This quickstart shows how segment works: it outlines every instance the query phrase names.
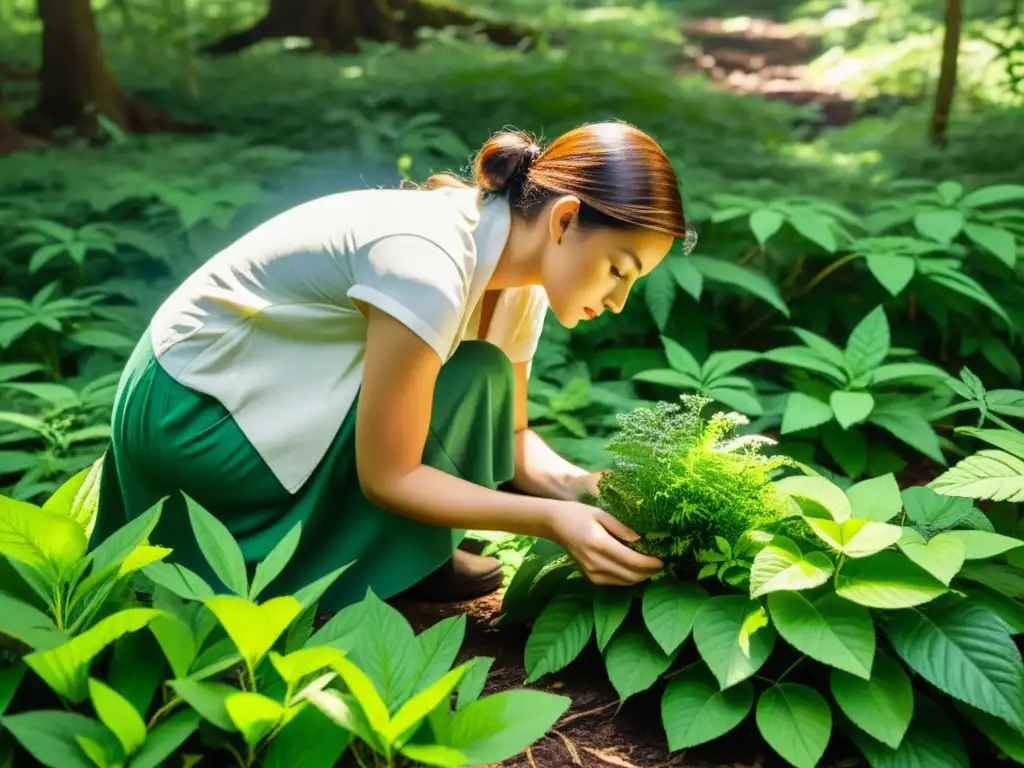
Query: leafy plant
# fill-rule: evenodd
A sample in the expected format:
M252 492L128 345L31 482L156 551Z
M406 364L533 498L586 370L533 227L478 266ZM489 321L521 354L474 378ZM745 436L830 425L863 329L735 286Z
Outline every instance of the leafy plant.
M785 510L769 481L773 471L789 463L785 457L764 457L759 452L760 447L774 442L762 436L733 434L747 419L737 414L717 413L705 422L700 413L711 402L707 396L682 395L683 407L661 402L653 408L640 408L619 417L620 428L606 446L615 458L612 467L600 480L600 502L608 511L642 536L635 546L639 551L660 556L679 558L712 546L717 536L733 542L745 531L773 521Z
M672 574L635 589L600 588L576 578L557 551L538 549L526 562L506 594L507 614L521 621L535 616L525 653L529 681L570 665L595 636L611 682L622 702L666 679L660 704L669 751L685 749L723 737L752 715L765 742L787 762L798 767L817 765L837 729L846 733L873 765L891 761L923 761L940 749L945 765L968 766L960 728L932 699L934 692L950 697L966 724L1018 759L1024 746L1024 664L1012 637L1024 631L1024 609L995 559L1024 546L1023 540L995 533L988 519L967 500L947 498L924 486L900 490L891 474L868 479L843 490L821 476L791 475L773 484L788 508L784 529L750 528L735 545L720 540L710 566L729 561L735 578L719 580L714 590ZM808 666L828 671L828 689L815 688L822 675ZM926 681L930 690L914 689L917 678Z
M866 440L857 429L860 425L871 424L887 431L911 447L938 462L944 462L938 436L930 423L938 404L928 398L908 398L914 388L929 393L950 377L944 371L928 363L910 361L886 362L889 358L904 351L892 349L889 325L884 311L880 305L862 319L852 331L843 349L823 337L802 328L792 328L804 345L780 347L765 352L762 358L814 375L798 377L782 411L781 434L788 434L818 427L834 421L848 434L826 445L838 465L854 477L862 474L867 464Z

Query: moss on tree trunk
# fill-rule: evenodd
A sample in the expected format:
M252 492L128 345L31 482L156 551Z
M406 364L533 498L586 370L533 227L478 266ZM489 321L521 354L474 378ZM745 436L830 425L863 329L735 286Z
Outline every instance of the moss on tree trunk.
M413 47L417 44L416 30L422 27L478 26L481 32L494 43L513 46L521 44L530 37L531 31L515 24L481 18L445 0L271 0L267 14L251 28L227 36L205 47L204 52L210 54L227 54L240 51L262 40L292 36L310 38L312 50L344 53L358 51L358 39L397 43L405 47Z

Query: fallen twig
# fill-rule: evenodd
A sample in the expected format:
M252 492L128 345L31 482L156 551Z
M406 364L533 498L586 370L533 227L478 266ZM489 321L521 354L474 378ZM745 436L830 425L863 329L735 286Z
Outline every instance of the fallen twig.
M615 706L618 702L613 701L590 710L573 714L567 717L560 722L556 724L556 727L563 728L570 723L582 718L599 714Z
M617 766L620 768L639 768L641 767L631 763L608 750L604 750L587 747L582 747L586 752L596 757L600 760L611 765Z
M563 742L573 761L577 765L583 765L578 751L574 743L566 736L558 730L552 730L552 733L559 737Z

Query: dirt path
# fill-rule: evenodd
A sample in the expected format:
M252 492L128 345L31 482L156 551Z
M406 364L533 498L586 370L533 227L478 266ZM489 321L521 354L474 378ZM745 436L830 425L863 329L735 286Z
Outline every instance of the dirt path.
M791 24L756 18L740 17L736 18L697 18L684 20L682 28L690 44L684 51L683 71L703 70L713 82L726 91L743 94L759 94L769 99L783 100L798 105L818 105L821 109L820 126L842 126L856 119L855 101L852 96L813 82L808 75L806 65L822 50L819 37L800 31Z

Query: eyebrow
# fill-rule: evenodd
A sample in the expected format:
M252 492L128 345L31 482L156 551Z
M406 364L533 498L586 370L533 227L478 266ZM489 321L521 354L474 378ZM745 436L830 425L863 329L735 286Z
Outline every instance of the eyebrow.
M641 261L634 251L626 248L619 248L618 250L623 253L630 257L634 262L638 271L642 274L644 270L643 269L643 265Z

